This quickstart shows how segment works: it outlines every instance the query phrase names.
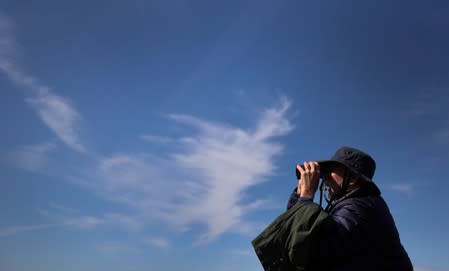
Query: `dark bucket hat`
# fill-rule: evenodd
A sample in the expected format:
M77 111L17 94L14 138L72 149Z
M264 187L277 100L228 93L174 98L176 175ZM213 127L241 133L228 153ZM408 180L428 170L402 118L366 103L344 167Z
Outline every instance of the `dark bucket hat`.
M376 166L375 160L371 156L364 152L358 149L350 147L345 146L338 149L331 159L329 160L318 161L321 171L328 171L332 165L339 164L344 166L347 168L355 175L366 181L371 182L375 172Z

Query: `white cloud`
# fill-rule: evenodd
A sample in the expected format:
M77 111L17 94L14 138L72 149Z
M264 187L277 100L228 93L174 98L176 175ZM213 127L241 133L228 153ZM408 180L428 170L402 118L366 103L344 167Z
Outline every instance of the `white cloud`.
M415 265L414 270L415 271L449 271L449 269L439 269L424 267L416 267Z
M146 154L118 154L97 159L96 171L84 180L83 184L109 199L128 205L146 223L158 221L179 230L187 230L193 225L205 225L207 229L200 239L205 242L211 241L227 231L240 232L250 224L244 218L246 213L256 209L260 202L250 204L243 201L247 189L265 181L276 170L274 158L282 152L283 146L271 139L288 133L294 128L284 115L290 106L290 102L282 96L279 106L265 110L251 129L243 129L227 124L212 122L187 115L174 114L169 116L172 121L188 125L197 129L197 133L171 142L178 147L177 151L156 157ZM0 70L4 72L10 80L28 90L26 101L33 108L44 123L69 147L80 152L87 152L81 141L78 127L81 117L68 100L51 92L49 88L24 72L14 62L14 51L17 47L11 35L11 23L4 17L0 17ZM89 228L114 222L135 229L141 227L133 218L115 214L105 214L101 216L76 216L64 214L57 214L59 221L66 225L83 228ZM151 141L168 142L169 138L147 135L140 138ZM51 212L44 210L51 216Z
M105 215L99 216L83 215L85 216L60 216L57 218L63 225L83 229L88 229L95 228L99 226L114 226L131 231L136 231L142 228L142 224L134 218L122 214L112 213L106 213ZM41 214L43 213L41 210Z
M284 115L291 105L291 104L286 97L281 97L281 105L277 108L271 108L266 110L263 115L258 124L258 125L255 135L255 139L262 140L275 136L284 135L293 129L293 127L288 120Z
M199 190L186 189L193 196L191 200L182 205L174 211L175 215L171 222L178 223L183 221L174 218L177 216L184 217L185 224L200 222L206 223L209 231L202 236L203 241L210 241L226 231L238 228L242 223L245 207L241 202L243 193L250 187L258 184L266 180L265 178L274 172L275 168L273 158L281 153L283 146L269 141L272 137L286 134L293 128L284 115L290 104L284 99L279 107L269 109L262 115L254 132L248 132L235 128L222 125L209 123L189 117L177 118L193 125L200 129L200 135L190 142L186 153L177 154L174 156L177 164L201 173L202 177L196 181L203 188ZM183 212L190 215L183 216Z
M173 140L172 138L160 136L152 135L141 135L140 138L145 141L153 143L164 144L172 142Z
M48 154L56 149L56 145L52 143L44 143L42 144L26 146L23 146L16 150L10 153L9 158L10 162L16 166L22 169L33 172L37 171L45 167L49 160Z
M59 204L53 202L49 202L49 207L50 207L55 210L66 213L78 213L79 211L80 210L68 207L63 206Z
M49 87L41 84L34 78L22 70L14 61L14 53L17 46L14 41L12 33L12 23L5 17L0 14L0 71L6 74L9 79L16 84L21 86L28 90L26 100L34 109L43 122L66 144L73 149L77 151L84 152L85 148L81 142L78 129L78 124L80 119L80 115L68 101L68 100L55 94L50 91Z
M431 129L427 129L431 138L433 143L440 144L449 144L449 122L447 121L449 118L449 112L447 109L447 104L449 101L449 96L446 88L426 88L418 92L410 103L407 113L413 117L415 122L421 123L430 120L443 120L441 121L437 121L435 126Z
M261 209L277 209L281 207L281 206L270 200L266 199L259 199L257 200L256 200L250 204L247 205L246 208L248 211L252 210Z
M48 91L41 91L35 98L27 98L26 100L36 111L42 120L63 142L73 149L82 152L86 151L84 147L80 142L79 133L77 126L80 116L78 112L71 106L67 100L54 94L47 90Z
M130 231L136 231L142 229L142 222L138 218L116 213L106 213L100 216L88 215L77 215L81 211L54 203L49 204L50 209L46 209L38 208L37 211L43 216L54 222L55 225L66 226L82 229L91 229L100 226L111 226L116 227Z
M388 189L402 193L409 194L411 194L413 191L415 187L415 185L411 183L395 183L387 185L387 189Z
M111 242L106 242L99 244L95 245L96 250L102 253L115 255L113 256L117 258L117 255L125 253L130 253L135 254L140 252L136 247L130 246L126 244L124 244L120 242L113 242L109 241Z
M196 133L176 141L176 152L168 153L157 157L146 154L118 154L98 160L95 177L86 178L84 185L111 200L125 204L133 208L147 223L157 221L176 230L185 231L198 224L205 225L207 229L200 238L199 242L209 242L226 232L247 232L250 223L244 219L247 213L267 205L268 201L260 200L248 204L243 201L249 188L268 180L268 177L276 170L274 158L282 153L283 146L273 141L273 137L287 134L294 128L284 115L291 104L283 97L279 106L264 111L253 129L244 130L227 124L215 123L187 115L169 115L170 119L196 128Z
M235 255L244 256L254 256L255 254L254 252L250 250L236 249L237 250L232 250L231 253Z
M71 226L79 228L91 228L95 227L99 225L105 224L105 220L103 219L92 216L83 216L79 217L73 218L68 218L64 219L63 224L68 225L66 226Z
M143 241L145 242L145 243L150 245L155 246L162 249L166 249L170 247L170 244L168 240L161 238L149 238Z
M27 232L36 230L43 229L51 227L56 226L55 224L40 224L38 225L16 226L1 228L0 231L0 237L5 236L10 236L19 233Z
M120 228L124 228L130 231L137 231L141 229L143 227L142 222L136 218L121 214L115 213L106 213L103 218L106 223L108 223L119 226Z
M9 20L4 16L0 13L0 67L2 67L6 64L9 57L15 53L15 48L17 47L12 37L11 33L13 26L10 20Z

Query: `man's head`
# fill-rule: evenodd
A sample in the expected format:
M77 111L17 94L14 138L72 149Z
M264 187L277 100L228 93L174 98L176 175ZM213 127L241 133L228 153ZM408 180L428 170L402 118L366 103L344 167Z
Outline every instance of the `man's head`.
M345 177L346 179L346 185L345 189L348 191L360 186L361 180L350 173L347 167L334 163L336 164L329 165L325 172L321 174L321 177L324 181L326 185L329 189L329 198L332 199L341 192L345 183Z
M342 189L349 191L359 186L363 182L372 182L372 178L374 174L376 166L374 159L363 151L350 147L342 147L336 151L330 160L323 161L319 161L321 176L330 189L330 196L332 199L335 195L340 193Z

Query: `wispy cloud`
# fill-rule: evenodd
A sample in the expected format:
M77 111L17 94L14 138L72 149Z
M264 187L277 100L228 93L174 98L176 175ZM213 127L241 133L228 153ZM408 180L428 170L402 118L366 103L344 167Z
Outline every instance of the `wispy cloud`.
M63 223L68 226L71 226L79 228L85 228L85 229L89 228L93 228L99 225L105 224L105 220L101 218L98 218L94 216L80 216L82 217L70 218L66 218Z
M393 184L388 184L386 187L387 189L402 193L409 195L410 195L413 193L415 186L415 184L411 183L391 183Z
M4 71L9 69L6 68L11 65L10 60L11 56L15 54L15 49L17 46L14 41L11 34L13 26L11 21L4 16L0 13L0 69Z
M31 105L43 122L66 144L74 150L82 152L86 151L80 139L78 127L80 119L80 115L70 103L67 99L59 96L50 91L50 88L39 83L37 79L29 75L21 68L16 63L15 58L15 54L17 46L12 34L13 24L9 19L0 14L0 70L13 82L18 85L23 87L27 90L26 95L26 102Z
M8 156L9 162L20 168L28 171L35 172L41 169L46 166L49 160L49 153L56 149L56 145L53 143L43 143L37 145L23 146L11 152Z
M152 143L164 144L167 143L173 142L173 139L169 137L160 136L152 135L141 135L140 138L145 141Z
M254 134L256 140L265 140L272 137L284 135L291 131L293 128L288 119L285 118L286 111L290 108L291 104L287 98L283 96L281 100L280 106L276 108L270 108L266 110L260 119L256 130Z
M255 130L251 131L246 131L236 128L212 123L186 116L177 116L176 120L190 124L200 129L200 134L188 142L186 153L174 154L176 164L199 173L201 177L197 179L196 184L193 188L185 187L191 197L175 211L176 216L184 217L180 221L172 217L170 222L188 224L198 222L207 224L209 230L200 238L205 241L210 241L226 231L238 228L243 222L244 211L246 207L242 202L242 195L250 187L261 183L275 170L274 157L282 152L282 145L269 141L272 137L284 135L294 128L285 117L285 113L290 105L286 99L282 99L278 107L267 109L262 115L257 123ZM188 212L189 216L181 215Z
M49 203L49 208L38 208L37 211L43 216L47 218L55 224L53 225L66 226L81 229L91 229L100 226L111 226L116 227L130 231L136 231L142 228L142 223L137 218L122 214L116 213L107 213L100 215L81 215L78 210L53 203Z
M168 249L170 246L170 244L168 240L161 238L148 238L144 240L145 243L150 245L155 246L162 249Z
M253 256L255 255L254 252L248 249L249 250L239 249L235 249L237 250L233 250L232 249L231 254L242 256Z
M247 189L268 180L269 176L275 172L275 157L283 152L283 146L273 140L274 137L285 135L294 128L284 115L291 104L283 97L278 106L265 110L252 128L243 129L227 124L213 122L187 115L172 114L168 117L176 122L196 128L196 132L176 141L176 151L157 157L147 154L118 154L100 159L95 170L95 176L88 178L84 184L106 198L131 206L137 212L148 221L158 221L177 230L184 231L189 230L192 225L203 224L208 228L199 238L200 242L208 242L229 231L242 233L242 229L248 228L248 221L245 221L245 215L259 207L267 205L267 201L256 201L250 204L244 201Z
M118 226L118 227L123 228L129 231L137 231L141 229L142 229L143 225L141 221L137 218L122 214L116 213L107 213L103 215L103 220L107 223Z
M80 152L86 152L85 148L80 140L78 127L77 124L80 119L79 113L70 104L67 99L63 98L52 93L48 90L39 92L35 97L25 99L36 111L42 120L63 142L73 149Z
M111 242L106 242L98 244L95 246L96 250L102 253L115 255L113 256L115 257L124 253L130 253L134 254L139 252L139 250L135 247L125 244L121 242L115 242L109 241Z
M196 128L196 132L183 138L173 140L162 136L144 135L141 139L160 143L169 141L177 146L175 151L156 156L147 153L133 154L117 154L96 158L96 168L84 177L86 187L109 199L130 206L142 222L156 221L169 225L175 229L184 231L197 224L205 225L207 230L199 239L208 243L227 231L240 232L249 225L245 218L246 213L256 210L263 202L249 203L246 195L247 189L268 180L269 176L276 170L275 157L282 153L284 147L272 139L289 133L293 127L285 115L291 104L284 96L276 107L266 109L252 127L245 129L222 123L213 122L188 115L174 114L168 116L171 121ZM80 138L79 125L81 116L68 100L53 93L50 89L28 74L15 63L14 52L17 47L13 38L12 23L3 16L0 21L0 69L10 80L26 89L26 102L32 107L43 122L69 147L80 152L87 152ZM134 218L112 213L100 215L70 215L57 213L57 223L80 228L90 228L113 223L135 229L142 227ZM42 212L54 216L54 211L42 210ZM35 162L34 168L40 166ZM46 154L42 149L40 154Z
M67 207L61 205L54 202L49 202L49 207L53 209L57 210L61 212L68 213L78 213L79 211L78 209Z
M447 112L446 105L449 101L449 97L447 94L447 89L443 88L426 88L416 93L416 94L409 103L408 108L408 113L413 116L418 116L422 117L429 116L434 116L442 113L443 112Z
M432 129L427 129L434 143L441 144L449 144L449 112L447 108L447 105L449 101L449 96L447 93L447 89L443 87L444 88L427 88L417 93L416 97L410 102L408 110L409 115L414 118L419 118L419 120L414 120L420 122L431 120L434 125Z
M417 268L415 265L414 270L417 271L449 271L449 269L440 269L425 267L418 266Z
M55 224L41 224L37 225L32 225L20 226L16 226L1 228L0 231L0 237L15 235L15 234L20 233L32 231L36 230L43 229L51 227L56 226Z

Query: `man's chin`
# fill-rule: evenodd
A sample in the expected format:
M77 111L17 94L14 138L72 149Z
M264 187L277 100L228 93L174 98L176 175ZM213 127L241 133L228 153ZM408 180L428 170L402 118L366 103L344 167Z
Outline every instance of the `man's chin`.
M329 200L333 200L335 197L337 193L332 189L330 189L328 193L328 196Z

